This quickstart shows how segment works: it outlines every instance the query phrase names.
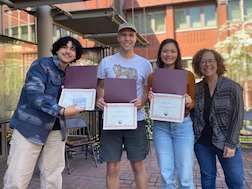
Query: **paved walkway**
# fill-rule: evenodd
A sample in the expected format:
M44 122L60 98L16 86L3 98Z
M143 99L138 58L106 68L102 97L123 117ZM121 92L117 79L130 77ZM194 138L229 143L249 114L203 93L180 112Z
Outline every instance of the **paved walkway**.
M98 167L95 167L95 164L92 158L84 159L84 155L78 155L74 157L70 163L72 174L67 174L67 169L64 170L63 175L63 189L106 189L105 173L106 174L106 163L99 163ZM153 147L151 149L151 153L144 162L147 171L148 177L148 189L156 189L160 188L161 184L161 179L157 162L155 155L155 151ZM121 163L120 174L120 189L132 188L136 188L133 172L131 170L130 163L126 158L126 154L124 151ZM252 189L252 149L244 149L242 153L243 157L245 176L245 185L246 189ZM200 169L195 158L195 163L193 172L194 178L195 189L201 189L200 178ZM217 189L226 189L227 187L224 180L224 176L220 164L218 163ZM3 179L4 173L7 167L6 164L6 160L2 160L0 163L0 188L3 188ZM29 185L29 189L39 189L39 175L35 173Z

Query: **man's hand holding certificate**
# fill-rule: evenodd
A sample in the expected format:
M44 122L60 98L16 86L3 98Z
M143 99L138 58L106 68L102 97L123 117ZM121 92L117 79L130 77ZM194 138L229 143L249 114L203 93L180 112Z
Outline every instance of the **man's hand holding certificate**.
M105 79L104 88L104 101L106 102L106 106L104 106L103 131L104 130L119 130L124 129L122 130L131 129L136 129L137 127L137 107L133 104L135 103L128 103L132 100L136 98L136 80L132 79L123 79L111 78L107 78Z
M68 107L69 106L77 103L76 109L77 108L81 109L85 106L86 106L86 110L94 110L95 106L96 88L97 66L74 66L72 67L67 67L66 72L66 74L64 86L65 87L62 91L59 102L58 104L64 107Z
M150 118L153 120L167 121L174 122L184 122L185 102L184 94L186 93L187 77L188 72L184 70L164 69L159 68L154 70L153 80L152 87L154 96L151 100L150 109Z
M104 120L103 129L106 130L110 130L129 129L136 129L137 115L137 109L134 103L107 103L107 106L104 107Z
M62 91L59 102L59 106L60 105L64 107L68 107L69 106L77 103L76 109L77 108L81 109L85 106L86 106L86 110L94 110L95 104L96 89L68 89L64 88Z

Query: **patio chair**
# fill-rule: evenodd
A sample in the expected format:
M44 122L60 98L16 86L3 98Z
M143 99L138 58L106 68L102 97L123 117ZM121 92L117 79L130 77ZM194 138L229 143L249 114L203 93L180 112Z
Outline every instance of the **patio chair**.
M252 111L245 111L244 114L244 121L252 121ZM250 133L240 133L240 136L247 137L252 137L252 134ZM241 144L248 145L252 145L252 142L247 140L248 141L241 141ZM246 130L250 132L252 132L252 126L246 126Z
M73 148L82 147L80 146L86 147L85 151L86 159L88 158L86 157L91 157L94 159L96 167L98 166L97 162L97 158L93 146L95 142L92 138L90 134L89 127L86 122L83 118L78 117L76 118L70 118L66 119L66 127L68 131L68 137L66 143L65 157L66 159L66 165L68 169L68 173L71 174L70 166L70 162L68 156L69 152L71 152ZM92 154L88 155L88 146L91 148L92 152ZM86 134L87 132L87 136Z

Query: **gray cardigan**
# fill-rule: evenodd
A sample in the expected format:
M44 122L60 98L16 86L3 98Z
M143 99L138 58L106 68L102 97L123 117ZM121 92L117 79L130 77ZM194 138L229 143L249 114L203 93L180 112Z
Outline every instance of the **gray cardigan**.
M243 93L243 88L237 83L226 77L218 76L218 81L212 103L210 108L209 119L210 125L213 129L212 144L219 149L223 150L225 145L226 146L232 149L238 149L240 146L239 135L243 125L244 110ZM194 123L195 143L199 140L202 131L205 126L205 122L203 117L204 111L204 97L205 93L204 80L196 84L195 102L195 106L193 112L192 118Z

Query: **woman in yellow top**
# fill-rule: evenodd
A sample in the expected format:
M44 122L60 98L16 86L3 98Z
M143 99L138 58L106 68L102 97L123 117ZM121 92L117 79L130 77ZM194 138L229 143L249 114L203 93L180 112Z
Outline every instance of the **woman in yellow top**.
M185 115L184 122L180 123L163 121L153 121L153 139L157 158L162 178L162 182L161 189L167 189L176 188L175 179L175 170L177 171L178 181L178 186L180 189L185 188L191 189L194 188L193 177L193 170L194 136L192 122L188 111L194 107L195 86L195 82L194 75L188 70L187 91L185 95ZM173 39L165 39L161 44L159 48L157 59L156 63L159 68L172 69L182 69L182 63L180 50L177 41ZM149 101L153 98L152 85L153 73L148 76Z

